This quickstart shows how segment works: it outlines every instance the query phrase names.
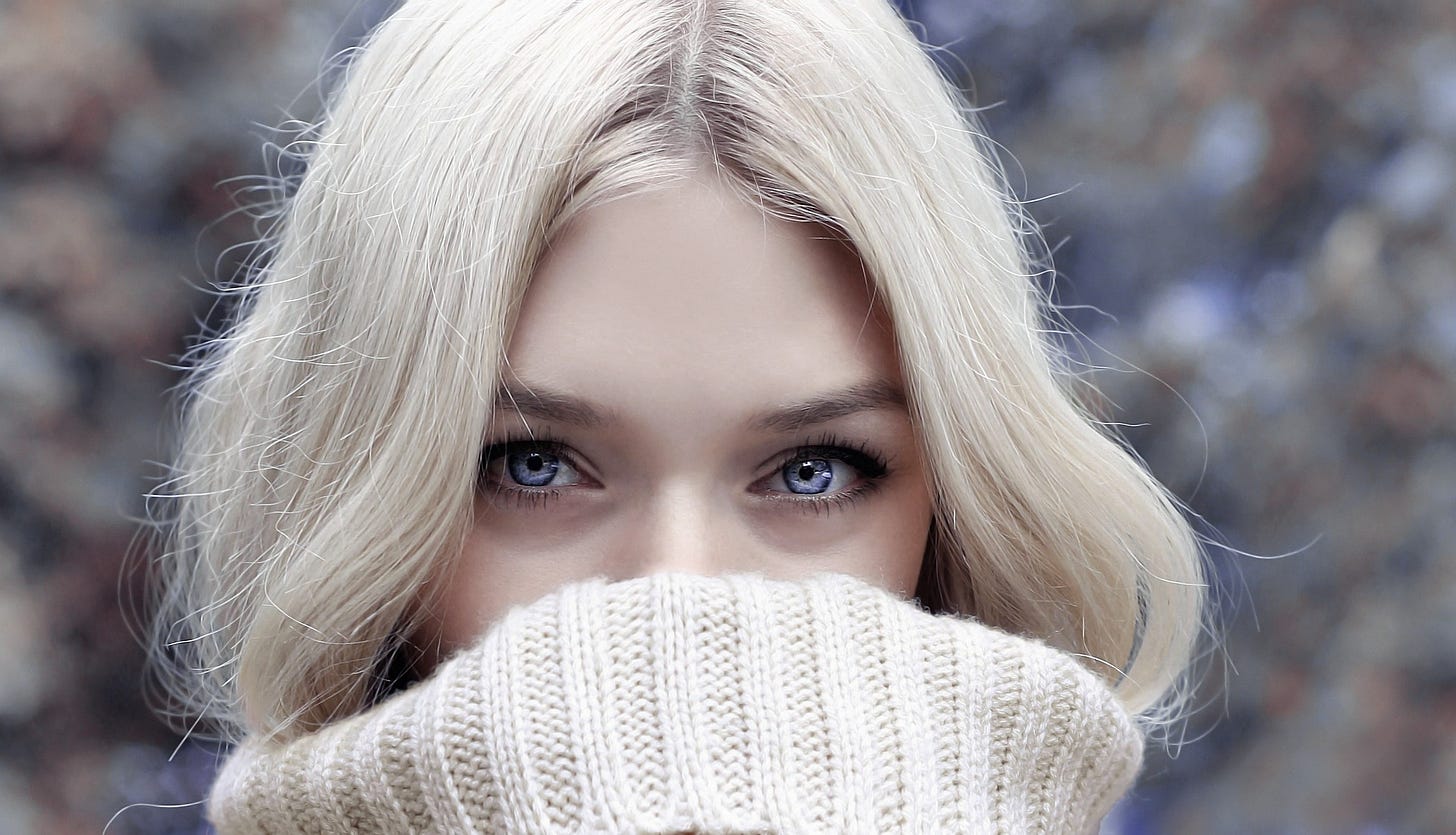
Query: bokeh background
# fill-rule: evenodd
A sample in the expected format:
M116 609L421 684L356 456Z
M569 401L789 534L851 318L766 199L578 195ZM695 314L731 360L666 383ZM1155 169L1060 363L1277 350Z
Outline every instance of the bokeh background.
M1176 757L1156 753L1107 828L1130 833L1456 832L1456 5L1448 0L1100 0L1072 5L1039 0L899 0L946 71L972 90L1018 194L1042 225L1058 271L1056 290L1117 421L1154 472L1201 517L1219 587L1227 648L1209 660L1197 714ZM391 7L385 0L0 0L0 833L194 833L216 753L178 740L141 700L141 653L120 615L141 591L121 566L170 441L171 364L216 311L207 286L234 280L258 228L247 212L265 175L280 173L271 127L316 115L327 57L353 43Z

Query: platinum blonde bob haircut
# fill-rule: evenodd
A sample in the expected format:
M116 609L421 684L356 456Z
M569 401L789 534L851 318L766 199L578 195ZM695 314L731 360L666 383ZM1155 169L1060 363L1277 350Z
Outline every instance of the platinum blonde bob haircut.
M1078 654L1150 725L1174 714L1203 622L1206 590L1198 541L1175 501L1122 445L1080 406L1028 248L1036 232L1011 196L970 108L886 0L407 0L356 52L312 139L308 165L269 240L270 257L228 328L190 358L179 450L170 479L151 497L166 502L154 642L168 712L207 718L225 739L248 733L290 738L365 708L379 691L382 665L421 622L427 580L460 552L471 518L479 455L514 314L546 241L583 209L711 167L750 203L780 218L822 225L855 249L891 319L935 497L935 522L917 597L932 611L963 614Z

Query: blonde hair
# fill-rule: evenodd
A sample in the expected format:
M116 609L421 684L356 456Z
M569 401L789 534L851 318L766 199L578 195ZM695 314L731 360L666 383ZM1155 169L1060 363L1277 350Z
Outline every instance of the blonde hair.
M577 213L614 197L662 185L708 164L764 212L833 229L857 252L893 320L906 383L933 480L937 511L919 597L932 610L965 614L1083 656L1135 713L1170 716L1204 621L1205 588L1198 543L1176 504L1121 443L1078 406L1050 307L1027 254L1035 230L1012 199L969 107L885 0L410 0L374 31L353 60L314 137L308 165L272 239L271 258L231 327L194 357L174 477L153 496L169 501L156 632L160 672L177 712L207 716L227 738L250 732L288 738L364 708L377 688L382 663L417 625L426 581L460 550L471 519L477 462L513 314L546 241Z

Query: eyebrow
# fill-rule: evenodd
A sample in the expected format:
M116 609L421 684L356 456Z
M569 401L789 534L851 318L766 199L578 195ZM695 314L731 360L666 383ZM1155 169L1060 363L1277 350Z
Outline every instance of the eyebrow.
M863 411L906 407L906 400L903 388L887 380L877 379L860 383L807 400L761 411L750 417L748 425L757 431L793 432L805 426L823 423ZM581 397L510 382L501 384L496 396L494 407L497 412L506 411L547 421L585 428L597 428L617 422L616 415Z
M749 425L756 430L791 432L808 425L823 423L863 411L887 408L905 408L906 401L903 389L887 380L872 380L805 401L760 412L751 419Z
M586 428L596 428L615 422L615 417L584 399L574 396L520 384L507 382L501 384L497 392L494 405L496 412L508 411L543 420Z

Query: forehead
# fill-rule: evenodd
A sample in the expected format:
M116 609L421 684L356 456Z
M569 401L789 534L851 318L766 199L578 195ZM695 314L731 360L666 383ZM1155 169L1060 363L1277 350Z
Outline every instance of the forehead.
M523 379L615 404L650 396L657 405L681 399L686 411L747 410L803 393L856 384L872 377L899 382L898 365L884 312L872 301L872 292L857 257L820 227L773 218L704 176L596 206L573 220L551 244L531 280L507 350L510 371Z

